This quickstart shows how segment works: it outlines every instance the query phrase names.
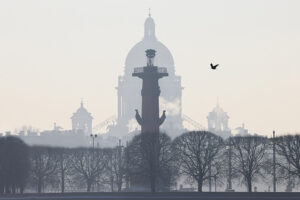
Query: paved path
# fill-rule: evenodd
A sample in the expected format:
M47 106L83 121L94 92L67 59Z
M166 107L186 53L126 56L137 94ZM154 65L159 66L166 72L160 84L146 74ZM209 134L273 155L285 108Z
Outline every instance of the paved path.
M220 192L212 193L202 192L204 193L190 192L181 192L159 193L133 193L129 192L125 193L95 193L75 193L53 194L34 194L12 195L0 195L0 200L90 200L152 200L190 200L252 200L300 200L300 193L266 193L268 192L260 193L242 193L238 192L230 193Z

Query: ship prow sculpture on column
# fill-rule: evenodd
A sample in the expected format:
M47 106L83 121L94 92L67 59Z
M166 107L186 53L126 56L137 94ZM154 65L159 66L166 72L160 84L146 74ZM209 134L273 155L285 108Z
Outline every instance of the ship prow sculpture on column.
M154 59L156 51L152 49L146 50L147 62L147 66L134 68L134 72L133 72L132 76L140 78L143 80L142 85L142 89L141 93L142 99L142 117L136 108L136 119L140 126L141 124L141 130L142 134L145 133L159 133L159 127L164 121L166 117L165 110L160 118L159 116L159 103L160 89L158 81L161 78L168 76L167 68L154 66Z

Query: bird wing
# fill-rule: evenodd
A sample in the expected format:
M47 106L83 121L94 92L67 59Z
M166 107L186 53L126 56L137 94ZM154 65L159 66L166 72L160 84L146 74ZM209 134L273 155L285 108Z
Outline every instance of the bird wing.
M165 112L167 111L164 110L162 115L159 120L159 125L160 125L165 121L166 117Z
M142 118L139 113L137 109L136 110L135 109L136 113L135 117L137 121L139 124L140 125L142 125L142 120L143 122Z

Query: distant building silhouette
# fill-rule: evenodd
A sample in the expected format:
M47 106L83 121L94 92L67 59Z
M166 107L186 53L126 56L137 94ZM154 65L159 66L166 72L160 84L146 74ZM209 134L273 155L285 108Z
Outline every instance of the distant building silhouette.
M218 103L217 106L210 112L209 113L207 117L208 123L208 130L224 138L230 137L231 135L231 131L228 126L228 121L229 117L226 112L225 113Z
M11 132L10 131L6 131L5 134L5 136L10 136L11 134Z
M20 130L17 134L17 136L21 138L26 144L31 145L53 146L64 147L70 147L89 146L90 141L88 136L85 136L85 135L82 130L73 131L71 130L65 130L64 131L62 127L56 125L56 123L55 122L52 130L45 130L40 132L40 131L32 129L27 129Z
M40 131L36 129L36 130L29 128L24 128L16 134L29 145L44 145L48 146L69 147L91 147L92 141L90 135L92 132L92 122L93 118L83 105L82 101L80 106L71 118L72 124L72 130L66 130L62 127L54 123L53 129L49 130ZM97 146L106 147L116 146L118 141L117 139L108 135L99 135L95 141Z
M141 91L142 87L141 81L132 77L131 75L134 70L134 68L144 66L146 62L145 50L150 49L155 49L157 53L154 64L156 66L166 67L169 74L169 76L159 81L161 90L160 103L160 112L165 109L168 116L161 128L163 130L170 134L177 134L182 133L183 128L182 121L182 94L181 77L175 75L175 70L173 57L167 47L157 40L155 33L155 24L153 19L150 15L146 20L144 26L144 36L143 40L137 43L130 51L127 56L125 64L124 75L119 77L117 90L118 96L118 113L117 124L114 129L111 129L111 132L121 137L125 134L139 128L139 127L134 118L136 108L141 109L141 94L135 91Z
M88 135L92 133L92 123L93 117L91 116L91 112L90 114L83 105L83 103L81 100L81 105L79 109L75 112L71 118L72 122L72 131L76 132L77 131L83 131L85 135Z
M236 134L238 136L249 136L250 134L248 131L248 129L246 129L244 123L243 123L241 127L239 127L235 128Z

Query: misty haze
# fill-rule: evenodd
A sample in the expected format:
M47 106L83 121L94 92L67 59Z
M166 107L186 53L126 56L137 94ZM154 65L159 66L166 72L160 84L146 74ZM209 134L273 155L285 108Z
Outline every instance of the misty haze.
M17 1L2 0L0 4L0 89L1 93L0 114L0 199L185 199L287 199L298 199L300 195L300 92L300 71L298 59L300 50L300 3L295 0L258 0L246 1L230 0L226 1L140 0L89 1L75 0Z

